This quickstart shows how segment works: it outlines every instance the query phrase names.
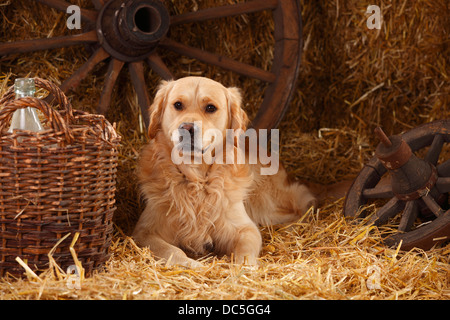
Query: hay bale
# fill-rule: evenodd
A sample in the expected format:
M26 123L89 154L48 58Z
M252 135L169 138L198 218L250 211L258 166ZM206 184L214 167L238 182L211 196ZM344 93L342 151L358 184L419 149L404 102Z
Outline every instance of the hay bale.
M139 128L139 107L127 74L121 72L107 117L116 124L124 142L120 153L117 190L116 233L111 247L112 257L105 269L84 280L80 290L68 289L69 274L55 272L56 265L38 277L42 279L0 279L0 299L311 299L450 299L449 245L426 252L419 250L404 252L384 247L381 236L393 230L391 225L369 229L363 225L355 225L342 217L342 199L325 204L317 213L309 213L294 224L261 229L264 241L260 269L252 270L230 264L227 257L205 257L205 269L193 270L166 266L156 261L149 250L139 247L128 237L143 207L138 194L134 173L138 152L147 139ZM366 4L356 1L326 1L302 0L304 48L297 90L288 112L280 125L282 158L288 169L296 178L325 184L355 177L364 164L372 157L376 142L371 131L380 124L388 134L398 133L432 120L449 118L448 98L450 90L449 73L449 4L447 0L393 0L380 4L383 18L382 30L369 30L366 26ZM271 68L272 24L260 24L268 15L251 14L240 17L189 25L177 34L174 30L171 35L191 45L226 54L236 59L265 68ZM18 76L37 75L59 84L84 63L88 57L83 46L0 57L0 95ZM65 15L33 1L15 0L1 3L0 38L10 41L78 33L65 28ZM261 101L262 83L167 52L163 58L169 66L176 65L175 76L200 75L211 77L228 85L237 85L243 88L246 109L251 116ZM93 112L105 77L105 64L100 64L70 97L75 107ZM218 5L218 1L182 1L170 1L170 12L177 13ZM375 265L379 269L379 289L368 289L367 282L370 277L367 270ZM159 78L147 67L147 86L152 97ZM85 7L93 6L89 0L72 1ZM367 210L376 210L375 204Z

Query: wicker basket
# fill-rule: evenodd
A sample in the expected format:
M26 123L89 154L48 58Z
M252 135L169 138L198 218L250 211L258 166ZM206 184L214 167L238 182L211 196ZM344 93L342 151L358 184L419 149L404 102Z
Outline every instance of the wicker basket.
M79 239L73 247L87 274L104 263L109 257L109 248L113 229L112 219L115 209L115 192L118 151L120 139L111 124L102 116L73 110L65 95L57 86L46 80L35 78L36 86L48 90L55 99L62 110L58 111L49 106L44 100L28 97L15 100L13 88L9 88L0 101L0 277L8 273L19 276L24 274L24 269L14 260L19 256L35 272L49 267L48 254L61 238L70 233L68 237L58 245L51 256L64 271L69 266L75 264L69 249L75 233L79 232ZM41 111L45 117L44 126L49 129L39 132L21 131L7 132L14 111L31 105Z

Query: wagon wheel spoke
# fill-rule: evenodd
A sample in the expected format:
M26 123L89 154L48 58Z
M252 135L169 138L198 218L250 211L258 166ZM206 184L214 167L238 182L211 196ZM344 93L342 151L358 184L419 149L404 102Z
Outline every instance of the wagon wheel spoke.
M232 71L239 74L260 80L267 82L272 83L276 80L276 75L272 73L245 63L239 62L230 58L220 55L208 52L182 44L170 39L165 39L161 42L160 46L166 49L191 58Z
M392 198L394 195L392 190L392 186L389 184L385 184L383 185L377 185L376 187L363 190L363 196L367 199L373 199L388 198Z
M438 161L444 142L444 137L441 135L436 135L434 138L432 143L425 157L425 161L432 163L434 165L436 165Z
M368 223L371 224L378 225L376 226L381 225L387 222L389 218L393 217L402 210L404 206L404 202L394 197L390 200L376 212L375 213L371 218Z
M121 70L125 63L114 58L110 60L105 80L98 107L97 108L97 113L105 114L110 104L113 88L119 74Z
M438 176L442 176L446 177L450 176L450 160L446 160L448 161L442 163L436 167L436 168L438 172Z
M149 111L148 109L150 104L150 100L148 96L146 87L142 60L137 62L128 63L130 76L138 99L138 103L140 107L141 111L141 115L145 124L148 128L149 116Z
M174 42L170 39L166 40L167 49L209 64L214 65L247 77L260 80L267 83L263 100L256 115L252 120L250 126L255 129L268 128L275 128L280 122L286 111L293 94L294 84L297 79L300 63L300 58L302 50L301 14L300 1L296 0L253 0L245 2L198 10L198 11L171 16L171 27L183 24L221 18L267 10L271 10L274 23L274 56L270 72L251 65L239 62L227 57L193 48Z
M413 201L408 201L405 206L399 225L398 230L403 232L407 232L412 229L413 224L417 217L419 212L419 210L416 200L411 200Z
M66 92L71 89L75 89L79 84L98 63L104 60L110 56L104 49L100 47L95 51L92 55L78 70L72 74L72 76L65 80L61 85L61 91Z
M213 19L217 19L236 15L249 13L261 11L271 9L276 9L278 2L277 0L255 0L251 1L237 4L221 6L217 7L200 10L194 12L186 13L178 15L171 17L171 25L175 25L193 22L196 22Z
M450 177L440 177L437 179L436 186L437 188L440 193L450 193Z
M423 196L422 199L426 206L431 210L433 214L437 217L444 213L444 211L441 207L430 194L427 194Z
M152 52L149 56L148 59L148 63L152 69L153 70L165 80L170 80L174 78L174 77L166 65L161 58L156 52Z
M72 5L72 4L62 0L37 0L37 1L55 9L64 12L66 12L68 6ZM95 23L97 18L98 13L95 11L90 10L86 9L80 9L81 17L81 19L87 22Z
M10 54L17 53L21 53L65 47L87 43L94 43L98 41L97 35L95 30L76 35L63 36L51 38L35 39L31 40L27 40L12 42L0 43L0 56Z

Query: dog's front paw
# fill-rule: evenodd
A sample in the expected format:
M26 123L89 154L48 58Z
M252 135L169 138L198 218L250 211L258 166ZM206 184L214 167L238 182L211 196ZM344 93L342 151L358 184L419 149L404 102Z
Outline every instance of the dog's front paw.
M187 258L177 259L170 259L166 262L166 266L172 266L177 265L185 267L191 269L198 269L204 267L204 265L200 262L190 258L186 257Z
M319 205L319 201L318 200L309 190L305 190L302 195L303 196L299 199L300 201L300 206L302 213L303 214L304 214L311 210L314 212L318 209Z
M192 259L190 259L187 264L188 265L184 265L187 267L191 269L198 269L204 267L204 265L202 263Z
M306 209L305 213L306 212L309 210L313 210L314 213L318 208L319 203L318 199L314 198L313 198L309 200L306 205Z
M243 255L244 254L240 254L235 256L234 262L241 265L248 266L256 268L258 268L259 264L257 257L251 254Z

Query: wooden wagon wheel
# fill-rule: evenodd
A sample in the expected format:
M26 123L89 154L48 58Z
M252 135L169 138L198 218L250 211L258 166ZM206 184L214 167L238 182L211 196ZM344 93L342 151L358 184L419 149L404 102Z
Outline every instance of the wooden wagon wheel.
M385 242L389 245L398 245L402 241L402 251L417 247L428 250L438 243L450 240L450 208L449 203L450 181L450 160L438 162L445 143L450 143L450 120L439 120L428 124L422 125L399 136L386 137L380 128L377 132L382 142L377 146L376 155L365 166L354 181L347 194L344 205L344 215L348 217L364 217L365 212L360 212L364 205L373 200L384 199L389 200L370 217L368 223L378 226L384 224L399 214L401 215L397 233L386 238ZM413 153L423 150L426 154L422 159ZM418 225L419 221L424 223Z
M288 106L294 90L299 68L302 44L300 7L298 0L258 0L216 7L170 16L163 2L159 0L91 0L96 10L81 9L81 18L86 27L82 34L40 39L0 43L0 56L15 53L21 53L86 44L91 45L95 50L86 62L66 80L62 83L61 88L64 92L76 88L79 84L97 64L109 58L106 78L97 109L98 113L105 114L110 104L112 92L118 75L124 66L128 66L129 73L136 93L144 122L148 125L148 108L150 101L144 78L144 62L164 79L173 79L172 73L156 52L156 48L171 51L208 64L221 67L239 74L268 83L264 95L264 99L252 123L254 128L273 128L278 125ZM168 37L167 32L184 24L256 12L273 10L274 30L274 58L270 71L237 61L225 56L185 45ZM63 0L36 0L50 7L65 12L70 4Z

